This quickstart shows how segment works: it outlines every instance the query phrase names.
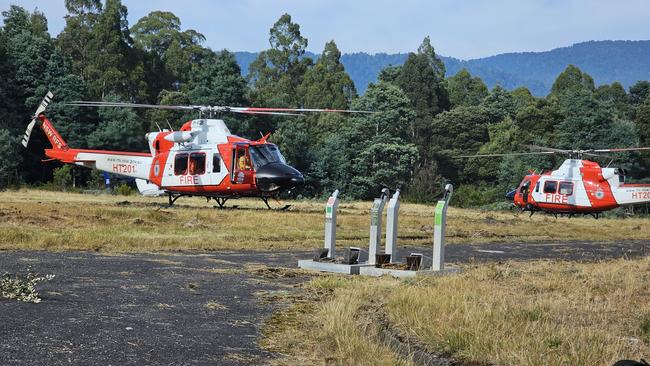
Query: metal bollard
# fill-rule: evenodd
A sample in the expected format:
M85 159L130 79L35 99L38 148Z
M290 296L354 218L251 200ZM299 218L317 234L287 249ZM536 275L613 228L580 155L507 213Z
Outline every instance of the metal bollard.
M325 217L325 247L328 251L327 257L331 259L335 259L336 243L336 231L337 211L339 203L338 195L339 191L337 188L329 198L326 204Z
M434 226L433 260L432 269L434 271L442 271L444 268L444 253L446 221L446 216L447 208L453 192L453 187L450 183L445 186L445 193L442 199L438 201L435 209Z
M397 252L398 218L398 212L400 204L399 199L400 189L398 188L388 203L387 214L386 241L386 248L385 253L391 255L390 259L390 263L397 263Z
M380 198L375 198L373 204L371 211L370 240L368 255L369 255L368 264L374 265L376 262L376 255L379 251L381 244L381 237L382 215L383 209L390 191L387 187L382 190Z

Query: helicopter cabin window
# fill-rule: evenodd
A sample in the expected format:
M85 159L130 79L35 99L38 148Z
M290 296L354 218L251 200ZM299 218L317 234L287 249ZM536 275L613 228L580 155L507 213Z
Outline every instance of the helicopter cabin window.
M221 161L220 156L216 153L214 154L213 155L212 172L215 173L219 173L221 170Z
M539 191L540 182L538 181L535 186L535 192L538 193Z
M183 175L187 174L188 162L188 154L182 153L178 153L180 154L176 154L174 161L174 174L177 175Z
M544 193L548 193L555 194L557 190L557 181L546 181L544 184L543 191Z
M569 196L573 194L573 183L571 182L560 182L559 185L559 192L560 194Z
M191 153L189 161L189 175L201 175L205 173L206 157L206 153Z

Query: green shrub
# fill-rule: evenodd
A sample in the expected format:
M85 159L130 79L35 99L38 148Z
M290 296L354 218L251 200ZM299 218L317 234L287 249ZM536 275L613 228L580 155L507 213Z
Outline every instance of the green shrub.
M59 168L53 170L53 185L57 189L65 191L72 186L73 181L72 170L72 165L66 164Z
M133 188L126 184L122 184L116 188L115 191L116 194L127 196L132 195L134 192Z
M489 187L466 184L455 188L451 202L452 206L464 208L486 206L499 201L505 201L505 192L498 188L494 187Z

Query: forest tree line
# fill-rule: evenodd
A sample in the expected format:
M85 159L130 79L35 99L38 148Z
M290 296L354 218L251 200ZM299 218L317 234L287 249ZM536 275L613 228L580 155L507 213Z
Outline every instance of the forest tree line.
M483 205L501 199L506 190L514 188L529 169L553 169L564 157L544 156L495 159L458 159L458 155L527 151L528 144L571 149L650 146L650 81L639 81L627 90L618 82L596 87L592 78L571 64L557 76L550 93L544 98L535 98L525 86L510 91L498 86L489 91L484 82L464 69L450 77L427 36L402 65L386 67L361 96L340 61L341 55L334 40L327 43L317 60L305 56L308 40L288 13L281 16L269 31L269 48L259 53L244 78L231 51L214 51L204 46L205 38L198 30L183 29L179 18L170 12L154 11L129 26L126 7L118 0L64 0L68 12L64 29L56 38L50 37L45 14L13 6L2 12L5 24L0 30L0 100L0 186L41 183L51 180L56 163L41 163L43 147L49 145L39 131L34 132L27 152L18 141L42 97L50 89L56 96L46 113L71 147L147 151L144 133L169 126L175 129L197 115L176 111L70 107L60 103L75 100L100 100L156 104L326 108L368 110L380 113L361 115L322 114L303 117L221 116L234 134L253 139L269 131L289 163L305 174L306 185L298 194L304 197L321 197L338 188L347 198L367 199L376 195L383 186L392 188L400 186L410 200L431 201L441 192L444 183L451 182L458 186L457 205ZM630 153L616 156L615 165L627 168L635 179L650 177L650 157ZM77 172L79 181L91 180L88 171Z

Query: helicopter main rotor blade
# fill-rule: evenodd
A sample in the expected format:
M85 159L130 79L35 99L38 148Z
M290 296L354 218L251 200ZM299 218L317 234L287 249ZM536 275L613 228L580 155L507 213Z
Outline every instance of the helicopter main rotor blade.
M294 112L331 113L350 113L373 114L377 113L379 112L356 110L327 109L303 108L273 108L251 107L225 107L232 111L239 111L245 113L254 113L279 112L294 113Z
M112 102L81 101L74 101L63 104L71 106L90 107L112 107L135 108L148 108L153 109L176 110L196 110L200 109L200 106L188 106L166 105L160 105L142 104L134 103Z
M573 152L574 151L570 150L561 149L544 147L536 145L525 145L528 147L532 150L537 150L549 152L569 154Z
M233 109L229 109L228 112L236 113L240 114L259 115L276 115L297 116L304 116L306 115L298 113L278 112L274 112L252 111L246 111Z
M91 101L74 101L64 104L66 105L84 107L111 107L134 108L142 108L172 110L191 110L204 112L229 113L267 115L284 115L293 116L304 115L301 113L362 113L369 114L378 112L354 110L324 109L298 108L272 108L250 107L210 106L193 105L189 106L175 105L160 105L133 103L117 102Z
M603 152L616 152L637 151L645 151L650 150L650 147L638 147L634 148L624 148L604 149L596 149L586 150L584 151L600 153Z
M465 155L458 156L455 158L465 158L486 157L498 157L513 156L536 155L546 155L553 154L556 152L545 151L541 151L539 152L534 152L512 153L505 153L487 154Z

